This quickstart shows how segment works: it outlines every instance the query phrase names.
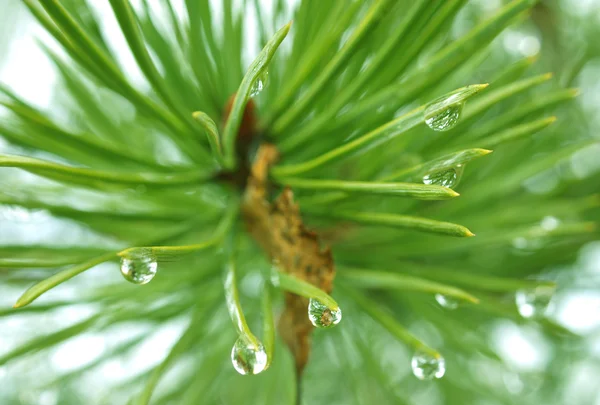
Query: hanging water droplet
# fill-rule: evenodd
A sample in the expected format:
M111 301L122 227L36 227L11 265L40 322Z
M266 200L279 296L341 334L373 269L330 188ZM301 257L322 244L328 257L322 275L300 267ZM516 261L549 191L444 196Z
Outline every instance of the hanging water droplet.
M457 124L463 109L464 104L460 103L452 104L440 111L440 107L446 104L446 100L441 100L443 101L430 103L424 111L425 117L425 123L432 129L436 131L447 131L453 128Z
M278 260L274 259L271 264L270 273L270 280L272 285L276 287L280 287L280 279L279 274L280 270L280 264Z
M544 246L544 242L543 238L530 236L526 237L522 236L518 236L512 240L512 245L516 254L521 255L530 255L535 253Z
M519 249L526 249L528 245L528 240L524 237L517 237L512 240L512 244L514 248Z
M517 291L515 298L518 311L524 318L538 319L543 317L548 309L554 293L554 287L542 286L531 289Z
M464 169L464 165L457 165L451 168L437 171L426 174L423 178L423 183L427 185L437 185L446 187L451 188L457 186L462 176Z
M539 222L539 228L534 228L525 235L516 237L512 240L512 245L515 249L515 253L522 255L532 254L544 247L547 243L547 239L545 239L549 233L555 230L560 226L561 222L559 219L553 216L546 216Z
M440 356L436 357L426 352L419 351L412 356L411 364L412 372L419 380L429 380L434 378L438 379L444 376L446 370L445 367L445 362L444 358Z
M441 307L451 310L457 309L459 305L459 301L451 297L446 296L441 294L435 294L435 299Z
M319 300L311 298L309 301L308 311L308 315L311 322L315 327L323 328L327 328L336 325L341 321L342 317L342 313L341 308L332 309L321 303Z
M267 355L264 348L260 343L257 347L252 343L243 338L239 338L235 343L232 349L231 356L232 364L237 372L243 375L255 375L265 370L267 365Z
M265 70L256 80L253 84L250 91L250 97L254 97L261 93L267 85L268 83L268 70Z
M506 372L503 376L504 385L505 385L507 389L511 394L516 395L523 393L524 384L520 377L517 373L510 372Z
M158 264L155 258L151 254L141 255L139 257L131 258L122 258L120 268L121 272L125 279L135 284L141 285L146 284L152 280L156 275Z
M557 218L553 216L545 216L542 220L540 224L541 228L545 231L549 232L555 230L560 224L560 220Z

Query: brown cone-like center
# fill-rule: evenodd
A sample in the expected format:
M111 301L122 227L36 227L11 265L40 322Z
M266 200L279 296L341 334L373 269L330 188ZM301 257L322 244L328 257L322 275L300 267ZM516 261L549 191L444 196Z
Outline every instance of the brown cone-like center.
M325 327L331 326L333 322L333 317L332 313L330 309L325 309L322 314L320 320L321 324Z
M269 192L273 186L269 180L269 169L280 157L275 145L264 143L260 144L251 164L250 153L252 145L258 139L255 103L251 99L245 108L236 145L239 165L235 172L222 173L218 178L233 183L244 190L242 210L247 230L262 248L269 259L278 266L278 270L310 283L330 294L335 273L332 255L329 248L322 249L318 235L305 227L301 217L299 205L294 202L292 189L285 187L272 203ZM308 299L291 293L285 293L285 308L278 322L278 331L294 357L297 375L301 376L304 368L307 364L311 345L311 334L314 328L307 315ZM325 326L331 325L334 319L330 310L325 310L321 317L321 323ZM233 102L233 95L226 105L224 116L227 120Z

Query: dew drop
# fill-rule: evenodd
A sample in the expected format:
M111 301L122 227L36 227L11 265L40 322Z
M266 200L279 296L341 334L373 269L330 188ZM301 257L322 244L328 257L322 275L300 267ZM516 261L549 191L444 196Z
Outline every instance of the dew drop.
M453 128L457 124L463 109L463 103L459 103L450 105L446 108L440 111L440 105L444 101L431 103L425 110L425 122L429 127L435 131L447 131Z
M528 237L520 236L512 239L512 245L516 254L523 255L530 255L534 253L540 249L544 246L544 242L542 238L536 237Z
M268 70L265 70L256 80L253 84L250 91L250 97L254 97L261 93L267 85L268 83Z
M423 183L427 185L437 185L446 187L451 188L457 186L462 176L464 169L464 165L457 165L453 167L445 170L436 171L431 173L426 174L423 178Z
M278 288L280 285L280 279L279 272L280 266L279 261L275 259L276 260L273 260L271 264L270 275L270 280L272 284L272 285Z
M125 279L135 284L141 285L146 284L154 278L157 272L158 265L156 259L149 255L145 255L134 258L122 258L120 268L121 272Z
M413 374L420 380L430 380L434 378L438 379L443 377L446 371L444 358L440 356L436 357L430 354L420 351L415 353L411 361L411 366Z
M528 242L526 238L524 237L517 237L512 240L512 245L517 249L526 249L528 244Z
M441 307L451 310L458 308L459 304L458 300L455 299L441 294L435 294L435 299Z
M539 319L543 317L548 309L554 293L554 287L541 286L532 289L520 290L515 294L515 299L518 311L523 318Z
M267 355L263 345L259 344L257 347L252 343L243 338L239 338L234 345L231 352L231 358L233 366L237 372L243 375L255 375L260 373L266 369L267 363Z
M512 240L512 245L515 249L515 253L520 254L530 254L534 253L540 249L543 248L546 243L545 237L550 233L555 230L561 225L561 221L557 218L553 216L546 216L539 222L539 229L533 231L528 234L529 235L517 237Z
M337 325L341 321L342 317L342 313L341 308L332 309L321 303L319 300L311 298L309 302L308 311L308 316L312 324L316 327L322 328L326 328L331 327Z
M560 220L553 216L545 216L542 220L540 224L541 228L545 231L549 232L555 230L560 224Z

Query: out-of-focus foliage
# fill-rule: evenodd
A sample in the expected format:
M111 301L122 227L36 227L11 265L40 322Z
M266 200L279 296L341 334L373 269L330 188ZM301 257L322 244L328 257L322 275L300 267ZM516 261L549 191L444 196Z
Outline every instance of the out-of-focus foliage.
M22 16L20 12L21 8L19 4L15 2L11 2L3 5L3 21L0 27L0 55L5 55L11 40L18 32L18 24L19 20ZM7 61L3 58L2 62L0 62L0 67Z
M595 42L600 5L593 1L384 0L362 1L144 1L26 0L22 1L53 36L40 42L59 77L52 104L43 110L2 84L0 134L7 144L0 159L0 319L0 404L17 404L294 404L299 390L304 404L594 404L600 397L594 378L599 375L598 336L599 208L598 88L600 51ZM280 314L284 301L274 293L273 310L265 299L272 267L237 215L241 191L220 179L223 172L244 164L234 150L248 96L255 105L259 142L272 142L281 152L281 161L270 170L275 195L288 184L294 192L305 222L331 245L337 270L333 296L343 310L343 321L332 330L315 330L310 361L298 386L292 358L280 338L268 345L269 314ZM274 352L270 368L257 376L239 376L232 367L229 353L238 336L261 340ZM144 287L127 283L119 273L117 252L127 260L157 261L157 276ZM420 351L445 358L446 373L439 381L418 381L411 373L411 356ZM329 300L297 281L285 279L278 287ZM2 15L2 32L12 25L12 5ZM238 247L229 246L231 230L238 230ZM543 301L557 288L549 305Z

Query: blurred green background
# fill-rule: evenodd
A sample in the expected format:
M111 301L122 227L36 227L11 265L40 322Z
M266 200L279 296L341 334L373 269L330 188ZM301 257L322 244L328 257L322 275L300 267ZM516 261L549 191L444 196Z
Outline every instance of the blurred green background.
M600 258L600 240L586 244L579 252L572 252L572 265L548 266L544 271L545 276L558 282L559 288L552 301L550 317L571 331L582 335L583 339L552 339L536 325L501 318L465 320L465 330L455 331L457 336L469 339L469 328L476 324L477 331L487 337L488 348L504 363L492 362L487 357L445 353L448 370L442 382L420 382L413 378L407 365L412 354L398 344L369 319L354 319L365 326L363 336L351 339L342 328L316 335L314 358L331 356L333 347L345 344L344 356L333 356L328 364L318 361L319 373L307 373L305 404L352 403L348 398L377 398L378 383L401 393L408 403L418 405L467 404L471 405L538 404L600 405ZM104 333L87 332L52 349L0 367L0 405L124 404L136 383L135 377L159 362L179 335L184 323L175 321L155 330L151 324L142 322ZM539 58L533 69L539 73L554 72L556 81L562 86L579 88L582 94L574 101L556 111L559 121L551 131L568 133L571 138L600 137L600 42L600 0L554 0L539 2L529 18L507 29L493 44L476 73L479 82L484 83L504 67L525 57ZM53 66L38 47L37 41L50 42L49 37L29 15L19 1L0 0L0 80L33 104L49 109L57 118L66 113L69 100L53 89L57 76ZM71 305L42 314L10 315L4 314L23 290L19 285L0 284L0 338L0 354L7 352L32 336L42 335L80 321L96 311L94 304ZM56 219L41 211L29 211L9 206L0 206L0 243L23 244L60 240L93 244L99 237L76 222ZM581 151L566 164L532 178L523 187L531 194L552 194L557 187L570 187L569 179L585 178L594 184L572 185L574 194L580 186L582 196L589 188L600 192L600 146ZM458 37L503 4L501 0L471 0L460 13L449 34ZM373 392L353 392L350 386L331 387L326 375L339 373L340 369L359 378L369 379ZM107 282L106 271L99 270L85 274L60 287L60 296L65 300L75 296L79 286ZM443 335L436 326L415 316L408 328L435 346L443 346ZM16 189L32 180L29 175L0 171L0 186ZM129 342L144 342L120 360L101 361L102 356ZM139 74L126 52L117 51L124 45L115 37L115 49L134 78ZM108 29L116 24L102 0L96 6ZM369 361L382 364L387 376L366 375ZM166 380L163 389L176 386L180 369L175 369ZM479 394L463 398L460 390L467 385ZM290 360L282 352L281 379L288 377L284 371ZM514 249L526 258L529 253L515 240ZM0 149L12 152L20 151L4 143L0 137ZM244 280L241 285L252 294L253 280ZM235 391L238 380L223 375ZM261 403L259 399L249 398L246 403ZM213 337L217 342L220 338L217 327ZM344 308L350 314L352 306L349 302ZM91 365L97 366L85 372L80 371ZM480 260L494 260L493 254Z

